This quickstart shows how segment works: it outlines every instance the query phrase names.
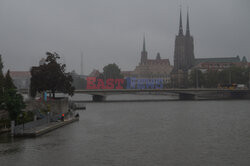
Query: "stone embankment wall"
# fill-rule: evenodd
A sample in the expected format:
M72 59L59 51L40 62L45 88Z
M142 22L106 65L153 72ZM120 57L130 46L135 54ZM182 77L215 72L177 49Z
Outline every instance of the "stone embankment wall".
M65 113L68 111L68 98L61 98L57 99L53 99L46 101L36 100L32 100L26 101L26 106L25 110L27 111L38 110L45 110L49 108L50 109L51 115L55 115Z
M3 119L8 119L8 111L4 110L0 110L0 120Z

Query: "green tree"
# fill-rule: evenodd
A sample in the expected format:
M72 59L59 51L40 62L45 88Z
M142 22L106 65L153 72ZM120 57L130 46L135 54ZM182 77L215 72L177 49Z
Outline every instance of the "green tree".
M246 78L246 83L245 83L250 90L250 67L248 67L245 72Z
M246 68L238 67L233 67L229 69L231 73L231 75L230 73L231 77L232 83L243 84L247 83L248 79L247 70Z
M4 108L8 111L9 115L9 117L11 120L15 120L16 121L18 116L25 107L25 103L24 103L22 95L17 93L17 90L12 88L13 89L6 89L4 93Z
M4 86L4 82L3 67L2 57L0 54L0 109L3 109L4 98L3 94Z
M8 111L9 115L9 118L12 120L17 120L18 115L20 114L23 108L25 108L25 103L24 103L22 95L17 93L17 91L12 79L10 76L10 72L8 71L4 78L3 71L3 63L0 54L0 103L0 109L4 109Z
M205 82L205 77L203 73L201 71L197 69L193 69L191 72L189 79L189 86L194 87L203 87Z
M219 75L219 83L224 84L229 83L246 84L247 84L248 80L248 69L246 68L238 67L234 66L232 67L231 67L220 72Z
M7 89L16 89L16 86L14 84L12 79L10 75L10 71L8 70L5 77L4 82L4 88Z
M220 72L211 70L206 73L205 74L205 78L204 87L209 88L216 88L218 86L219 80L219 73Z
M25 103L24 103L22 95L18 93L17 92L16 88L11 77L10 78L10 74L9 69L5 77L4 82L4 94L3 92L4 100L4 109L6 109L7 110L9 114L9 118L12 120L17 120L18 115L21 113L22 109L26 108L25 107Z
M0 53L0 73L4 74L3 73L3 68L2 55Z
M109 64L104 67L103 70L103 77L106 79L111 78L115 79L119 79L124 77L121 73L121 71L119 67L114 62L113 64Z
M46 53L47 57L45 61L45 64L41 65L38 67L32 67L31 72L31 83L30 88L31 96L35 97L36 93L38 92L40 93L45 91L49 91L53 94L53 98L55 98L55 94L56 92L60 92L67 93L72 96L74 92L74 88L72 85L73 81L72 76L68 73L65 72L66 65L58 63L57 60L61 58L60 57L57 53L52 53L48 52Z
M3 97L4 93L4 77L2 73L0 73L0 109L2 109L2 107L4 100L4 95Z

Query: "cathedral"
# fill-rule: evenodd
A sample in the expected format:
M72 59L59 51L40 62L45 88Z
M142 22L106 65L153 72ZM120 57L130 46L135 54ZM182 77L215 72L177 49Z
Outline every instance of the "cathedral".
M165 85L169 84L169 86L178 88L187 87L188 81L188 70L192 68L195 62L194 53L194 49L193 38L190 33L189 22L189 14L187 13L186 33L184 34L183 30L182 19L182 12L180 11L179 33L176 37L175 41L174 60L174 66L170 65L169 59L162 59L158 52L155 59L149 59L148 54L146 50L145 38L144 36L143 43L143 48L141 54L141 59L139 65L132 71L122 72L125 77L148 78L163 78Z
M189 19L189 13L187 12L185 33L184 33L182 21L182 11L180 10L179 28L178 33L175 38L174 59L174 66L170 65L169 59L162 59L158 52L155 59L149 59L146 49L145 36L143 42L143 48L141 53L140 62L133 71L123 71L122 73L125 77L146 78L160 78L164 80L164 87L181 88L188 88L188 80L190 71L195 69L199 70L204 73L208 71L213 70L220 71L233 66L242 67L246 68L250 66L250 63L248 63L246 57L241 60L239 56L234 57L230 57L198 58L195 59L194 52L194 41L193 37L190 32Z
M163 80L164 87L167 87L167 83L168 85L171 81L171 75L170 75L173 68L170 64L170 63L169 59L162 59L160 53L157 53L156 58L154 59L150 59L148 58L148 54L146 50L146 46L145 37L143 39L143 48L141 54L141 58L140 62L133 71L123 71L122 74L126 77L143 78L147 79L148 78L159 78Z
M180 10L179 30L179 32L175 39L174 58L174 67L171 73L171 79L172 87L179 88L184 88L188 86L188 70L192 68L193 67L195 62L194 51L194 43L193 38L190 33L189 22L189 14L187 13L186 29L186 33L184 34L183 30L182 19L182 13Z

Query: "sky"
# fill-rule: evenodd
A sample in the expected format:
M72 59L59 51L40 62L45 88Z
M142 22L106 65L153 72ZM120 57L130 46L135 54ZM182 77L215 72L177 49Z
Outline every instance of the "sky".
M61 0L0 0L0 54L2 54L5 70L18 71L28 71L31 66L38 66L40 58L46 58L46 51L57 52L61 57L61 63L65 63L68 71L76 70L77 74L81 72L81 54L83 54L83 73L88 74L94 69L102 70L104 66L111 63L115 63L124 71L133 70L138 65L143 44L143 35L145 34L148 57L154 59L159 51L162 58L168 58L173 66L174 46L175 37L178 33L180 5L181 5L183 14L183 23L185 28L186 22L186 14L189 7L190 25L191 34L194 38L195 58L221 57L246 56L247 60L250 61L250 0L153 0Z

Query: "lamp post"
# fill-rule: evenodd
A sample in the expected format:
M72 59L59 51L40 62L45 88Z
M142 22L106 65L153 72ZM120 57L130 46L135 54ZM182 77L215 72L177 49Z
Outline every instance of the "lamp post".
M24 133L24 116L22 112L19 116L21 120L22 118L22 129Z
M229 83L230 85L232 81L231 80L231 71L229 69Z
M198 88L198 69L196 69L196 88Z

